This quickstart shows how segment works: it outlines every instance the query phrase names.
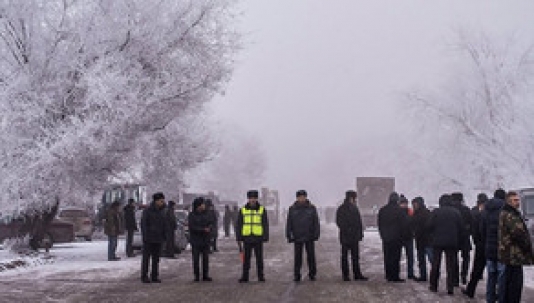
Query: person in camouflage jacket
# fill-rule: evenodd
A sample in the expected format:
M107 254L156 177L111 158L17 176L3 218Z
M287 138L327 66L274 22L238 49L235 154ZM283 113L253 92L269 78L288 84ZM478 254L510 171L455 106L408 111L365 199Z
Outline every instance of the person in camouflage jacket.
M506 197L506 202L501 211L499 219L498 254L499 261L505 265L504 279L504 292L503 294L504 302L520 302L523 283L523 272L522 265L534 265L534 254L529 232L519 210L520 202L520 198L517 193L510 191Z

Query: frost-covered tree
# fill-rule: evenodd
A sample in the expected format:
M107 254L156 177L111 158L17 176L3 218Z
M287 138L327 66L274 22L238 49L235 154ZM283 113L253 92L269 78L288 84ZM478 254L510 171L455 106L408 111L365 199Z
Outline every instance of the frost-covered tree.
M524 46L516 39L509 39L502 41L491 39L486 35L461 32L455 48L457 56L453 62L450 75L440 87L408 94L409 109L413 112L411 122L416 121L412 146L423 161L419 164L432 168L426 170L428 180L445 187L467 190L491 190L503 186L507 188L534 183L534 102L532 102L534 83L534 54L530 45Z
M194 117L229 78L232 65L232 55L236 48L236 35L229 23L234 17L230 0L149 1L133 0L96 1L74 0L0 0L0 176L0 208L11 209L18 207L44 210L58 199L63 203L79 203L79 198L100 190L110 178L141 167L145 173L139 179L154 178L160 168L166 177L175 168L175 182L179 185L183 171L201 162L206 156L203 138L184 126L185 121L194 122Z
M243 198L245 192L252 188L260 188L263 181L264 174L267 168L267 164L261 143L257 138L234 126L228 126L218 132L219 136L213 139L218 151L212 158L197 169L192 171L187 180L189 186L199 190L212 191L216 192L222 199L239 200Z

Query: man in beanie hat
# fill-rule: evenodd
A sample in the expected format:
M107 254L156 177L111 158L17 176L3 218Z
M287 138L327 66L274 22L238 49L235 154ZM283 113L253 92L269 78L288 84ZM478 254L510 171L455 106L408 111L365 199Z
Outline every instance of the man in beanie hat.
M504 302L504 276L505 266L498 259L498 247L499 221L500 213L505 203L506 193L503 189L497 189L494 193L493 198L488 200L485 204L484 209L481 215L480 227L482 239L485 247L486 267L487 276L486 285L486 297L488 302L496 302L494 301Z
M299 190L296 194L297 201L289 208L286 225L286 237L289 243L294 243L294 281L298 283L301 279L302 258L303 248L307 249L306 250L309 273L308 276L311 281L315 281L317 272L315 254L314 242L319 239L320 231L320 225L316 207L307 199L307 193L303 190Z
M472 222L471 227L471 233L475 247L475 251L470 279L466 288L462 290L463 294L473 299L477 285L482 278L486 263L485 246L481 232L481 224L482 214L485 205L488 200L486 193L480 193L477 197L477 205L471 209Z
M413 210L409 208L409 202L407 198L401 193L399 200L399 205L405 212L407 224L402 230L403 234L403 239L402 247L404 248L406 259L407 279L415 279L414 270L414 238L412 226L412 221Z
M336 223L339 229L339 238L341 245L341 262L342 276L344 281L350 281L348 255L350 250L351 257L354 280L360 280L365 281L369 279L363 275L360 268L359 259L359 242L363 240L363 226L360 213L356 203L357 194L356 191L350 190L346 192L346 196L344 201L338 208L336 212Z
M381 208L378 213L378 227L380 236L382 240L384 257L385 277L388 282L405 282L405 280L400 278L400 263L402 247L402 243L404 239L403 229L407 227L407 217L405 211L401 209L398 203L400 198L397 192L392 192L389 197L388 204Z
M118 237L121 231L122 222L121 221L122 217L119 212L120 201L114 201L110 206L106 214L106 219L104 232L108 237L108 261L117 261L121 258L116 256L116 252L118 241Z
M188 218L188 222L190 233L190 243L192 248L194 280L196 282L200 281L200 256L202 256L202 271L203 275L202 280L209 282L213 280L209 275L209 257L211 238L211 231L213 227L212 218L207 211L204 198L198 196L193 202L193 209Z
M169 201L165 213L165 217L167 225L166 230L167 236L166 234L165 251L165 257L174 259L175 258L175 232L178 226L175 211L175 201Z
M133 257L134 255L132 244L133 242L133 237L134 231L138 230L135 214L136 207L135 204L135 200L130 198L127 205L123 209L125 225L125 228L127 232L126 241L126 253L128 257Z
M148 283L152 282L157 283L161 283L158 277L159 275L159 265L162 243L165 242L166 236L166 222L164 213L165 199L163 193L155 193L153 196L153 200L149 207L143 211L141 221L141 228L143 244L143 252L142 261L141 278L143 283ZM151 279L148 278L149 260L151 259L152 261Z
M432 264L432 249L430 245L430 234L427 229L427 225L430 217L430 211L428 210L422 197L417 197L412 200L413 211L414 210L412 218L412 226L414 233L419 271L419 277L415 278L415 281L421 282L425 282L428 280L427 269L427 257L429 263Z
M263 206L258 203L259 192L255 190L247 191L247 197L248 201L245 206L241 208L237 216L236 233L237 241L244 243L244 256L242 274L241 278L239 280L240 283L245 283L249 281L250 260L253 250L256 258L258 280L261 282L265 281L264 273L263 250L263 242L267 242L269 238L269 226L267 212Z

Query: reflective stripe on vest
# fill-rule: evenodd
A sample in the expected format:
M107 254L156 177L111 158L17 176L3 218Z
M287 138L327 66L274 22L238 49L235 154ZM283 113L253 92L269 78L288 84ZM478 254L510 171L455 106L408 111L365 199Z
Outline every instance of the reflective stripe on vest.
M263 234L262 216L264 211L264 207L260 206L258 210L246 209L244 206L241 210L242 216L243 214L242 236L262 236Z

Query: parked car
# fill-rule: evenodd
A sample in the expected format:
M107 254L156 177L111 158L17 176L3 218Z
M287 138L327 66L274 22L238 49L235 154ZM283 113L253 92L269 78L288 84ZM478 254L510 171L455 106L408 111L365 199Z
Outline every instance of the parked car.
M57 217L61 220L73 223L74 227L75 237L79 237L83 238L87 241L91 241L94 230L94 226L93 221L89 213L86 209L82 208L68 207L68 208L59 209Z
M184 231L187 241L188 243L189 241L189 235L188 216L188 211L184 210L176 210L175 213L178 221L178 225L181 225Z
M56 243L66 243L74 241L75 237L74 228L74 224L72 223L55 218L51 222L47 232L44 235L44 237L38 247L52 247ZM25 235L24 229L26 228L24 220L20 218L5 220L0 221L0 242L6 240L4 239L21 237Z
M174 237L175 241L175 253L180 253L186 249L188 242L188 238L186 235L186 231L184 225L180 222L181 214L179 219L177 214L177 220L178 222ZM139 230L134 232L133 241L132 245L134 249L142 249L142 236L140 228L141 226L140 222L142 213L142 210L138 210L136 213L136 219ZM165 251L165 245L163 245L163 251Z

